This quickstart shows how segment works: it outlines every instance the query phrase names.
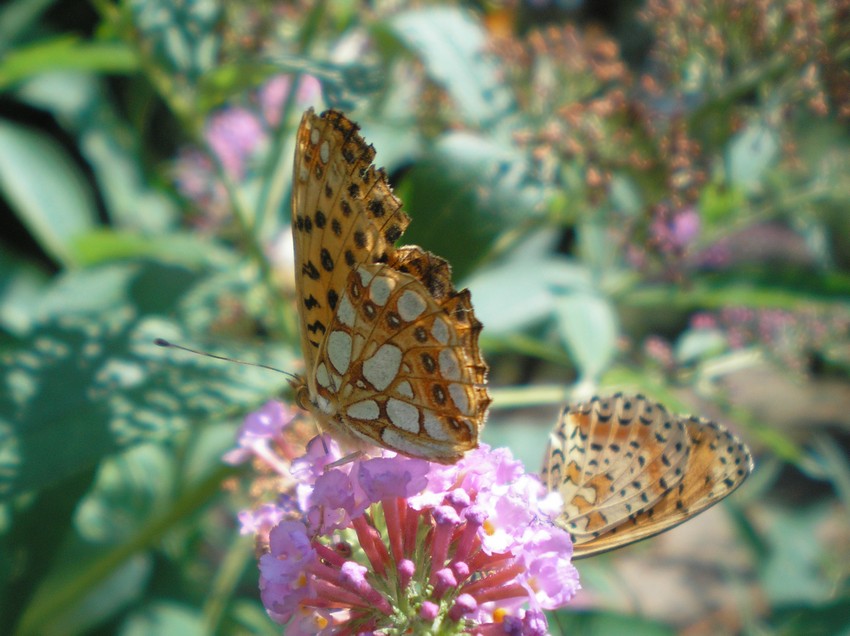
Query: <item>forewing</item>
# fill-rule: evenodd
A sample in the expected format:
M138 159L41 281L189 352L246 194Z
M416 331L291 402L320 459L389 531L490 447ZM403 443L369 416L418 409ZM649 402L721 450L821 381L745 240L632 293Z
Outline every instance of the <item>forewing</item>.
M393 195L384 173L371 165L376 152L358 133L358 126L337 111L327 111L320 116L311 109L304 114L297 134L293 181L292 208L293 237L302 347L309 382L315 366L317 353L328 333L328 327L350 273L357 265L386 261L394 243L406 229L409 219L401 208L401 201ZM312 395L316 386L309 386Z
M317 117L312 110L306 112L299 127L294 167L292 217L302 347L306 368L306 383L296 386L299 401L344 440L353 438L387 447L405 454L451 463L476 445L490 399L485 388L486 368L477 345L481 325L474 317L468 291L453 289L448 262L416 247L393 247L409 223L383 172L372 165L375 152L359 135L357 126L340 113L330 110Z

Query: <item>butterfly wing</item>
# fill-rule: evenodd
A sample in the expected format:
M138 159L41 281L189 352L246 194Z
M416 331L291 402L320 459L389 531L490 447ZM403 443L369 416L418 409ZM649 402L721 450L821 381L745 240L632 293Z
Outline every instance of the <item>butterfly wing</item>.
M447 463L457 461L465 451L476 447L490 400L485 387L487 369L477 345L481 324L475 318L467 290L456 291L452 285L449 263L413 245L396 249L393 245L410 222L382 172L373 167L374 151L357 133L357 126L335 110L317 116L309 110L302 120L297 142L293 199L293 228L301 329L307 375L305 385L298 388L302 403L343 442L360 441L375 444L409 455Z
M746 447L719 424L698 418L672 418L660 404L651 403L641 396L631 397L618 395L611 399L613 408L607 409L584 405L567 410L560 429L568 430L566 413L589 411L590 421L594 412L605 415L609 410L627 417L633 413L624 407L627 403L639 405L634 411L637 418L625 426L637 424L650 436L643 435L641 443L662 449L660 466L666 469L658 473L659 463L639 459L643 456L636 448L634 453L608 454L606 465L620 464L619 472L634 476L634 490L641 490L638 506L627 491L609 488L599 501L600 512L576 493L570 479L561 479L569 483L568 488L559 488L565 500L565 513L560 522L575 537L574 559L602 553L653 536L673 527L703 511L735 490L752 470L752 459ZM557 487L558 474L575 473L575 468L563 470L558 465L584 464L580 447L559 445L562 436L556 435L550 448L548 475L550 488ZM601 433L591 425L572 425L580 433L584 429L589 440L598 439ZM585 481L592 483L613 481L599 475L591 476L595 463L585 469ZM648 488L638 489L640 483L650 484ZM685 444L686 452L678 450L681 443Z
M319 116L311 109L304 113L297 133L292 192L292 221L302 353L305 359L309 392L315 394L313 373L319 349L328 332L328 328L352 269L361 264L374 263L386 258L393 245L409 224L409 218L401 208L401 201L394 196L383 172L372 165L376 151L358 134L358 127L339 112L328 111Z
M598 398L566 409L550 441L549 466L546 476L550 488L558 488L565 502L563 522L577 545L590 541L620 525L631 516L651 507L681 479L688 457L688 440L684 425L670 416L662 406L648 401L641 396L632 397L619 395L609 398Z
M320 350L317 370L318 404L325 414L327 423L364 440L408 455L448 463L457 461L465 451L475 448L490 400L485 387L486 367L478 354L477 341L481 326L472 313L468 291L456 292L448 285L444 296L438 300L417 276L386 264L361 265L350 278L325 344ZM432 261L438 257L413 249Z

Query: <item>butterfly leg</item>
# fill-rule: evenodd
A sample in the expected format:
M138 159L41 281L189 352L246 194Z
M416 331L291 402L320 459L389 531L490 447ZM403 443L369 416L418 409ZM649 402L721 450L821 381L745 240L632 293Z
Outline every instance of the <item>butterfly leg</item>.
M345 456L329 464L324 467L324 471L328 471L328 470L342 466L362 458L366 457L366 453L362 450L358 450L348 454Z

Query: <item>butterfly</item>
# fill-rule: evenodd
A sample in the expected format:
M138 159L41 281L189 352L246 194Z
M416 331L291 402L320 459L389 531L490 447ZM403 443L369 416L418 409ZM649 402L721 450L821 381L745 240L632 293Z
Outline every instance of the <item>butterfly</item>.
M411 221L389 185L385 172L373 165L375 151L358 133L359 127L338 111L330 110L318 115L311 109L304 113L297 133L293 174L292 219L299 326L306 373L295 385L297 403L315 416L320 426L348 446L377 445L405 455L454 464L467 451L476 447L490 400L486 387L487 368L477 344L482 325L475 317L468 290L455 291L448 262L416 246L394 247Z
M631 396L618 393L611 397L599 398L565 408L549 440L542 476L549 489L560 492L564 501L564 511L557 523L572 534L574 545L574 559L592 556L653 536L678 525L715 504L738 488L754 468L752 458L747 447L719 424L702 418L672 416L664 406L639 395Z

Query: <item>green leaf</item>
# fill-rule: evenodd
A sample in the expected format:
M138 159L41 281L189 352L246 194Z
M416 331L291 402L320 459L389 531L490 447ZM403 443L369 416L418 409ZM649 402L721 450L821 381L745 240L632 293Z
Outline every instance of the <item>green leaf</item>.
M131 537L148 518L161 512L175 490L176 476L174 458L164 446L156 444L142 444L101 462L93 487L79 503L75 517L75 527L85 540L97 544L114 544ZM157 479L151 479L150 475L156 475Z
M762 190L764 177L767 171L775 162L780 149L777 131L762 122L753 122L736 135L730 142L726 159L726 166L729 182L734 186L742 189L748 193L754 193Z
M674 355L677 362L681 364L690 364L719 354L726 350L728 346L726 337L720 329L689 329L681 334L676 342Z
M148 49L148 55L155 55L161 63L172 71L195 78L214 68L221 44L221 38L217 28L222 16L222 6L213 0L198 0L184 5L161 0L148 0L144 2L134 2L129 5L133 12L134 26L140 31Z
M29 328L36 308L43 298L48 281L48 277L46 273L22 259L17 259L11 250L1 250L0 255L0 327L16 334L25 333Z
M201 615L195 610L189 607L172 602L158 601L139 610L129 617L119 632L119 636L158 636L162 634L179 634L183 636L204 636L206 632Z
M527 415L501 416L497 424L493 422L488 423L482 432L482 440L493 448L505 447L510 449L515 458L523 462L529 472L536 472L541 468L543 459L543 450L546 445L551 428L557 420L557 407L551 407L551 426L545 425L541 426L534 422L530 421ZM565 397L562 392L560 403L563 403Z
M40 17L49 6L54 4L56 0L13 0L0 7L0 57L20 39L24 38L31 27L37 22Z
M504 265L483 270L468 281L477 318L484 324L488 335L508 334L542 322L553 315L560 296L572 289L590 289L590 276L586 269L563 258L552 257L544 260L513 259Z
M515 148L488 138L464 133L455 133L444 136L427 155L412 168L397 190L413 220L405 236L408 242L422 245L447 259L452 265L456 280L462 279L487 252L498 235L507 227L515 224L517 220L539 215L543 201L542 191L535 185L529 185L528 172L524 157Z
M701 216L709 225L718 224L733 218L737 214L746 208L747 201L745 192L741 188L731 187L727 184L711 183L704 187L700 195L699 208Z
M171 311L195 279L181 269L136 264L101 268L66 276L47 294L38 311L42 320L3 354L0 371L0 499L41 488L94 465L106 455L139 442L169 439L197 420L219 419L245 412L278 393L285 381L280 375L267 371L162 349L153 344L154 339L161 336L190 346L194 343L172 323L160 319L135 317L137 311L156 313ZM257 362L292 368L290 352L280 347L240 345L240 354ZM232 349L218 352L233 355Z
M0 188L20 219L45 251L60 263L67 266L74 264L73 241L96 225L97 214L93 196L85 179L61 147L47 136L37 131L0 120Z
M813 539L829 516L830 504L825 504L803 508L798 506L792 509L774 508L772 512L772 523L763 527L762 531L771 547L769 558L760 564L760 577L763 590L769 602L780 603L820 602L831 595L834 583L827 567L836 557L827 553L827 548L823 543Z
M25 83L17 92L17 96L40 109L50 112L77 141L77 146L94 176L111 224L118 227L160 233L171 226L177 215L177 206L166 193L152 186L139 152L140 142L137 134L116 111L102 82L93 75L65 72L40 75Z
M643 208L644 204L642 194L637 183L626 174L614 174L611 181L610 190L611 204L617 211L631 217L635 217L639 215Z
M576 290L561 297L556 304L556 310L561 336L582 379L592 381L597 380L610 364L614 357L619 330L617 319L613 305L607 298L592 292Z
M95 586L89 589L83 598L59 616L50 617L46 622L46 627L41 633L47 636L62 636L66 634L83 633L87 630L106 621L141 597L153 570L153 562L148 554L138 554L119 565L105 578Z
M601 610L579 611L568 609L553 613L549 621L552 633L573 636L618 636L625 634L632 636L672 636L676 633L674 629L662 623L639 616L632 616Z
M847 635L850 631L850 612L847 611L850 606L850 595L845 593L840 597L821 604L813 604L795 603L787 605L782 605L774 608L770 622L775 629L774 633L785 636L824 636Z
M0 59L0 90L38 74L61 70L70 70L128 74L138 69L138 61L134 52L126 44L119 42L85 42L72 37L62 36L57 38L39 42L15 49Z
M130 231L115 231L104 228L84 234L74 243L78 262L84 265L91 265L121 259L150 258L163 263L179 264L191 267L197 267L215 262L235 266L235 258L227 250L196 233L183 233L174 231L159 235L148 235Z
M512 107L510 95L499 80L495 63L484 54L487 36L481 25L473 18L473 14L455 7L430 7L401 13L390 19L388 25L400 40L421 58L431 78L444 87L454 99L466 121L482 127L494 123Z
M364 118L357 121L361 125L363 137L376 148L376 165L384 167L390 174L413 163L423 152L421 136L413 121L397 118L377 120L369 118L368 113L364 113Z
M235 631L231 633L246 633L258 636L279 636L280 632L280 627L270 620L263 606L257 601L236 600L232 605L230 612L233 621L237 624L241 631Z
M173 502L168 511L161 515L153 517L140 526L132 539L117 545L106 552L97 549L89 543L78 540L67 543L57 567L44 581L23 613L18 631L22 635L52 633L68 633L61 631L66 612L73 613L91 589L102 589L102 582L108 579L128 561L135 558L153 545L160 543L164 534L178 524L183 523L220 493L222 481L235 473L232 468L220 465L207 478L185 490Z

